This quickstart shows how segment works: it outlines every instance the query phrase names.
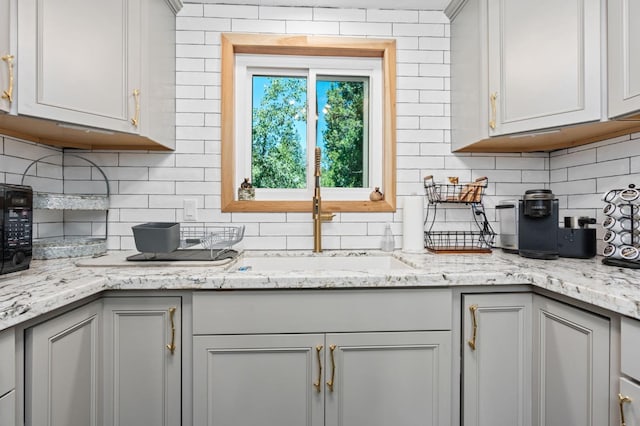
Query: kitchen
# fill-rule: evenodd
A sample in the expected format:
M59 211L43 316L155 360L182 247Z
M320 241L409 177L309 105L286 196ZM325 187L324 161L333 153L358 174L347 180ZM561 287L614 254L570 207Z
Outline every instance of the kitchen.
M175 152L109 150L71 151L91 160L105 171L111 188L107 245L110 250L135 250L131 227L144 222L183 222L184 199L196 199L198 220L214 223L247 225L241 248L248 250L311 250L313 244L312 219L310 213L298 212L251 213L222 211L221 181L222 177L221 138L220 33L303 34L394 39L397 45L396 136L396 189L398 208L395 212L339 212L332 221L322 224L324 250L378 250L385 223L390 223L398 248L402 246L402 215L403 197L424 193L422 177L432 173L439 182L456 175L464 183L482 176L490 177L484 204L490 221L496 223L495 207L501 200L520 198L528 188L549 188L558 196L562 216L590 216L603 220L601 195L609 189L628 186L637 175L640 164L635 143L640 134L631 133L586 145L543 152L519 153L451 153L450 21L443 12L446 2L425 7L421 2L409 2L404 6L396 1L396 9L377 8L368 3L323 7L280 7L273 5L185 3L176 18L176 129ZM68 235L103 235L105 231L102 213L64 212L36 211L34 237ZM19 183L25 169L32 161L47 155L60 153L60 149L4 135L0 169L6 183ZM74 176L70 185L80 192L103 192L103 183L99 176L87 179L87 166L69 159L65 164L65 177ZM467 209L448 209L438 222L442 229L469 230L471 225ZM469 261L463 257L451 260L432 259L424 268L428 272L439 263L445 264L439 272L453 274ZM62 167L53 163L44 169L45 185L61 186ZM528 268L562 269L556 264L525 264ZM615 405L611 403L611 419L618 419ZM633 282L633 272L619 272ZM637 318L634 310L620 312ZM189 400L188 391L181 396ZM521 277L527 284L531 278Z

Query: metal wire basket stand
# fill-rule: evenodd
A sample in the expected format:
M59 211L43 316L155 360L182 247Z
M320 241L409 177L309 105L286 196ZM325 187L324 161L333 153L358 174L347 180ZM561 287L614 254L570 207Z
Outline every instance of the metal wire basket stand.
M217 260L230 251L232 247L243 239L245 229L245 225L235 226L214 226L201 224L195 225L181 225L180 230L180 249L187 249L199 245L210 251L210 256L212 260Z
M428 200L424 223L424 240L425 248L434 253L490 253L496 234L487 219L482 200L489 181L486 177L478 178L475 182L464 184L453 183L447 184L436 184L432 176L425 176L424 181L425 194ZM458 204L464 204L470 206L472 216L477 230L471 231L433 231L438 208L441 203Z

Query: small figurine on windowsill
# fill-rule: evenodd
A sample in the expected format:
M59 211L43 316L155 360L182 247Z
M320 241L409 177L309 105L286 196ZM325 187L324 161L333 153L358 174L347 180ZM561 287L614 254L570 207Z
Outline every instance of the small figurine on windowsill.
M249 180L249 178L245 178L241 184L238 190L238 200L255 200L255 190Z
M370 197L369 197L371 201L379 201L383 199L384 198L384 194L381 192L379 187L375 187L374 189L375 190L370 193Z

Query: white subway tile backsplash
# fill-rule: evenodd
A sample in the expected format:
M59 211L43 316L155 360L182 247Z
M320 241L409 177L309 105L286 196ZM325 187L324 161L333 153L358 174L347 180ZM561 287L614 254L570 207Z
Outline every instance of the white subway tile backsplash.
M579 152L568 153L562 156L554 157L550 157L550 165L551 169L557 169L565 167L571 167L581 165L591 164L596 162L596 149L587 149L589 150L577 151Z
M431 77L436 76L448 77L450 73L450 66L447 64L420 64L419 69L419 76L429 76Z
M444 79L439 77L397 77L397 89L416 90L444 90Z
M432 37L444 37L445 33L444 26L443 24L411 24L393 23L393 35L402 36L409 36Z
M308 21L312 20L313 16L313 12L311 8L303 7L281 7L259 6L259 19L264 20L285 20ZM246 18L248 17L241 16L241 18Z
M237 19L233 19L230 30L234 32L243 32L276 33L285 33L286 29L284 20L271 20L267 21L261 20Z
M448 51L450 48L449 37L420 37L419 42L419 48L423 50L435 50Z
M553 183L550 188L554 194L559 195L587 194L596 193L596 179L587 179L585 180L576 180L572 181L564 182Z
M440 130L397 130L397 142L407 142L426 143L431 144L443 142L443 132ZM446 153L450 155L450 150Z
M201 168L177 167L173 168L153 168L149 168L149 180L152 181L156 180L171 181L202 181L204 178L204 170Z
M568 176L570 180L576 180L597 177L614 176L622 174L629 174L630 162L628 158L624 159L601 162L593 164L586 164L581 166L571 167L568 168Z
M204 16L204 7L202 4L190 3L185 3L182 8L178 14L178 19L183 19L184 17L195 16Z
M366 19L366 10L362 9L332 8L313 8L313 19L316 21L324 21L355 22L364 22Z
M224 18L259 19L259 7L250 5L238 5L236 4L232 5L220 4L210 5L206 4L203 11L205 16L209 17Z
M286 21L287 34L301 34L324 35L340 35L340 24L337 22L312 22Z
M449 170L454 169L461 169L465 170L478 168L481 169L495 169L495 157L475 157L453 156L449 156L445 158L445 169Z
M522 170L522 180L528 182L549 183L550 175L548 170Z
M223 32L231 30L231 19L223 18L197 17L185 17L176 20L176 30L193 30L212 31Z
M597 155L597 161L599 162L636 156L640 156L640 140L634 139L599 147L596 149Z
M496 169L506 169L529 170L543 170L546 168L544 158L539 158L531 157L533 158L517 157L496 157Z
M416 10L412 10L370 9L366 13L366 20L369 22L381 22L404 23L419 23L419 12Z
M340 23L340 35L357 36L392 36L392 23L376 23L344 22L344 21Z
M568 179L568 169L566 168L563 168L555 170L550 170L550 183L567 181Z
M192 45L204 44L205 40L205 31L176 31L176 42L178 45L185 44L194 44Z

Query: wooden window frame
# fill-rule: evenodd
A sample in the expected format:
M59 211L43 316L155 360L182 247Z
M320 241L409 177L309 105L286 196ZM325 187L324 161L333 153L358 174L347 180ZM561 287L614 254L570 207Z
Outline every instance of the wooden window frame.
M384 86L383 95L383 181L384 199L379 201L360 200L348 201L323 200L323 210L333 212L396 212L396 112L395 105L396 83L396 40L337 37L268 35L229 33L222 33L221 38L221 176L221 211L226 212L312 212L312 201L266 200L236 200L235 173L235 119L234 114L235 106L234 81L235 53L250 54L361 57L382 57L383 82Z

